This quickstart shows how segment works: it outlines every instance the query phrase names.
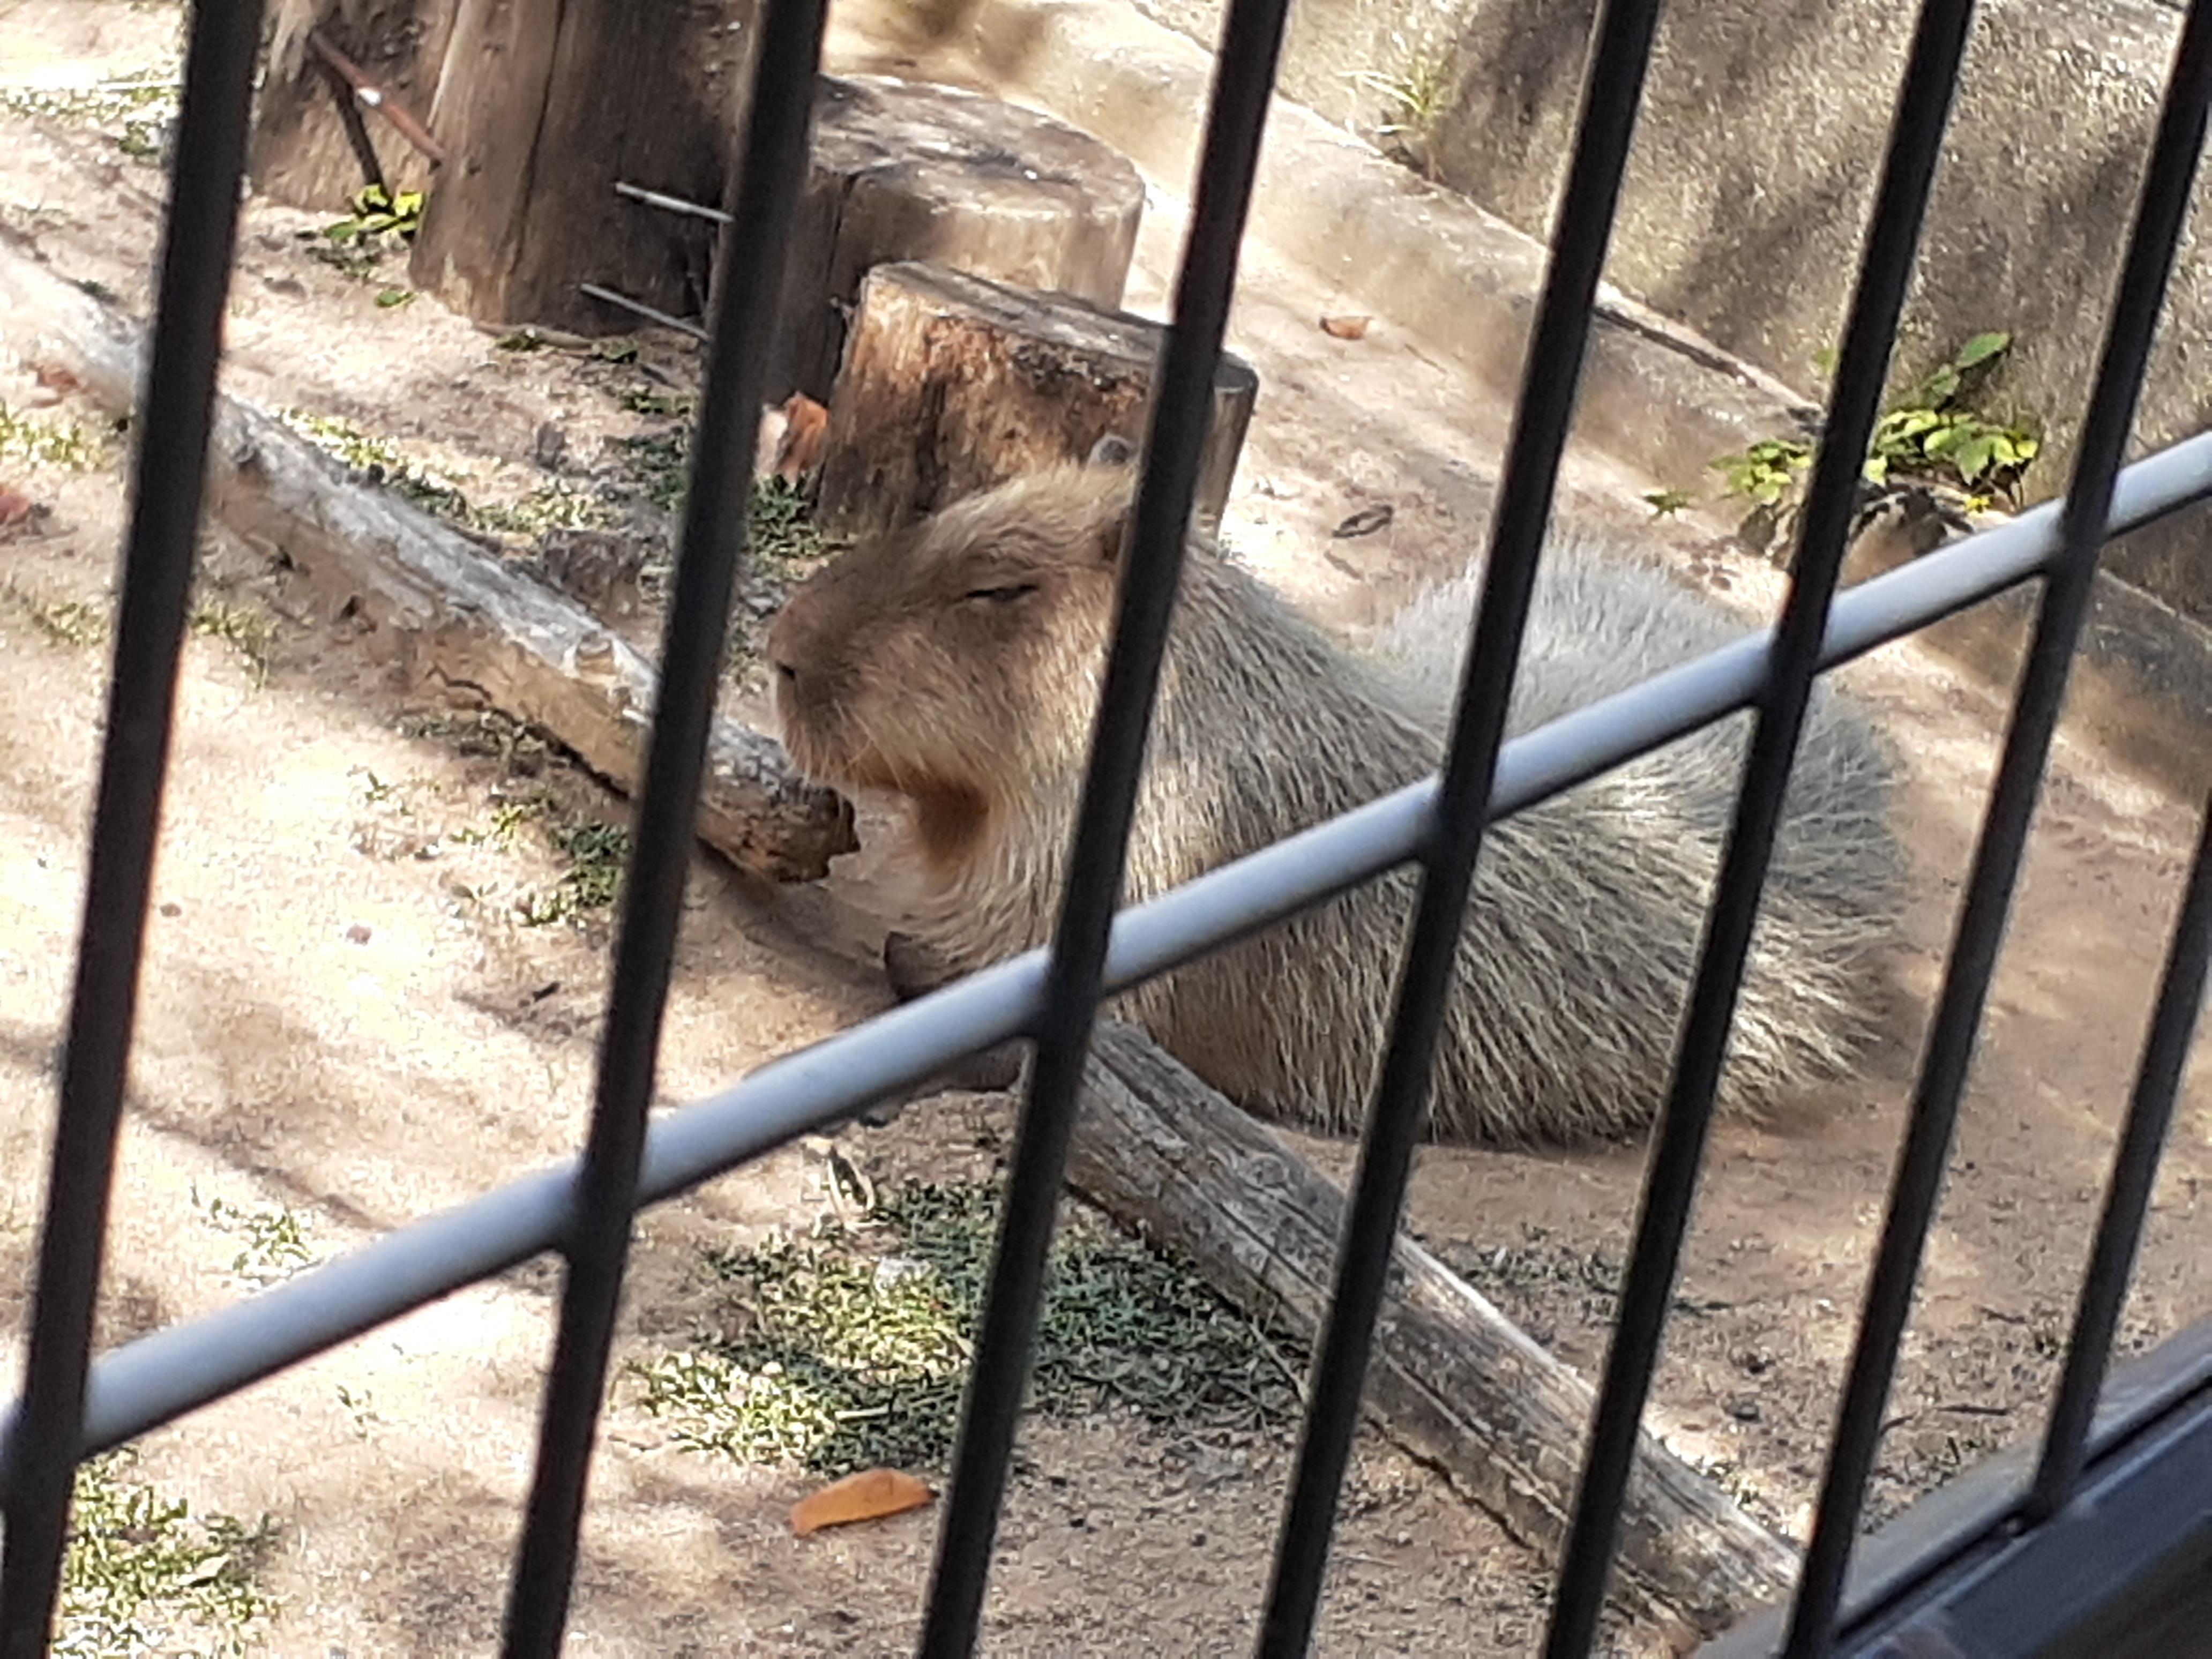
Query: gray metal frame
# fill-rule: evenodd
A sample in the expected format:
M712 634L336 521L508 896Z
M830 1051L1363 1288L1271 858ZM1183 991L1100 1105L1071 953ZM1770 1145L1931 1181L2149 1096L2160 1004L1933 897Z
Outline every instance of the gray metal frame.
M2074 1340L2033 1478L1893 1549L1880 1572L1850 1574L1863 1486L2098 553L2110 537L2212 495L2212 434L2119 466L2212 102L2212 0L2190 6L2065 500L1840 594L1836 576L1970 21L1970 0L1925 0L1903 85L1780 624L1507 744L1504 717L1632 131L1658 0L1607 0L1598 17L1572 159L1492 526L1483 592L1445 766L1439 775L1116 915L1125 842L1287 0L1231 0L1189 230L1152 407L1093 758L1053 945L784 1060L648 1126L650 1095L713 690L736 571L774 297L802 165L824 0L767 0L742 189L725 233L702 410L587 1141L577 1158L399 1230L300 1279L90 1361L94 1318L258 35L258 0L199 0L193 15L23 1397L0 1417L0 1656L46 1651L76 1468L83 1461L420 1306L551 1249L567 1267L503 1651L559 1650L633 1214L1016 1036L1036 1042L920 1650L928 1656L973 1649L1079 1084L1099 999L1411 862L1419 894L1285 1511L1258 1651L1305 1651L1313 1626L1389 1249L1424 1106L1453 942L1488 824L1735 711L1755 711L1738 805L1656 1139L1545 1652L1579 1659L1595 1642L1632 1448L1650 1383L1781 798L1816 673L2023 582L2043 593L2023 676L1916 1093L1802 1579L1790 1610L1722 1645L1729 1653L2186 1651L2172 1620L2212 1558L2200 1472L2212 1467L2212 1365L2203 1337L2176 1339L2156 1410L2126 1409L2128 1379L2104 1382L2148 1195L2212 951L2212 828L2197 857L2115 1170ZM2048 1562L2094 1558L2112 1589L2069 1600Z

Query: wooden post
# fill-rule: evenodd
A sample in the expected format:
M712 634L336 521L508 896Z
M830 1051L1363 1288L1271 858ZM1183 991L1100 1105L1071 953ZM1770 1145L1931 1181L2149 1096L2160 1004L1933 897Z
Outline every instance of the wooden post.
M906 263L878 267L865 283L843 369L833 393L817 512L826 528L856 538L888 532L965 495L1048 464L1083 459L1108 434L1141 440L1152 372L1164 331L1162 325L1060 295L1026 291L929 264ZM1257 374L1239 358L1224 354L1196 501L1195 521L1207 532L1218 526L1258 391Z
M651 210L614 193L617 179L706 204L720 198L732 79L740 77L750 51L753 0L460 0L427 124L449 154L429 198L410 265L413 283L474 320L497 325L532 323L590 335L631 329L636 319L578 292L579 283L593 281L678 316L701 310L708 276L713 230L704 222Z
M360 147L371 144L386 186L392 191L428 189L433 179L432 161L379 114L365 112L308 44L309 34L319 30L369 76L380 92L418 118L428 110L459 0L283 0L276 10L264 83L258 98L249 154L249 174L255 191L290 205L336 213L371 179Z
M889 77L822 76L818 82L810 174L795 225L767 395L772 402L795 389L826 404L842 359L848 319L866 273L884 262L921 259L1025 287L1065 293L1109 309L1121 301L1146 194L1142 179L1128 160L1091 136L1038 112L962 89ZM733 133L726 207L734 200L742 131Z

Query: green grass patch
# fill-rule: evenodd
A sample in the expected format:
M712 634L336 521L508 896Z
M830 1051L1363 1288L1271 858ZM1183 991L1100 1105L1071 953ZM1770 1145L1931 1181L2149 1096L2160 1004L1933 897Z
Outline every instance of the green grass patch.
M178 71L150 70L134 74L106 77L88 86L64 88L0 87L0 110L22 117L47 119L100 133L132 160L152 166L160 163L167 134L180 108L181 86Z
M18 412L0 401L0 462L24 465L44 465L70 471L88 471L102 465L107 456L105 437L76 422Z
M182 1653L228 1659L255 1646L276 1605L258 1584L258 1570L276 1539L274 1521L266 1516L252 1526L219 1513L194 1516L186 1504L128 1476L134 1455L124 1450L92 1460L80 1468L76 1486L71 1542L64 1562L55 1655L115 1659Z
M539 927L564 922L580 922L592 914L611 908L618 896L630 837L627 827L596 821L579 820L550 825L546 836L555 851L568 860L568 866L551 890L525 895L518 904L518 912L525 926Z
M285 424L369 482L385 485L424 511L454 525L485 534L534 537L553 528L594 528L613 522L610 504L592 492L558 479L538 487L513 503L473 502L455 477L410 458L391 439L372 434L344 419L289 409L279 412Z
M298 1216L287 1205L267 1206L249 1209L216 1196L202 1202L195 1191L192 1201L210 1227L239 1241L240 1246L228 1265L228 1271L237 1278L258 1285L279 1282L313 1265L315 1258Z
M951 1447L962 1384L989 1266L1001 1186L989 1182L951 1185L914 1183L884 1199L861 1228L825 1219L805 1240L776 1237L752 1249L708 1252L705 1263L726 1289L714 1321L689 1347L631 1364L645 1409L667 1423L678 1443L751 1462L792 1462L826 1475L874 1466L941 1469ZM1298 1409L1297 1358L1278 1336L1261 1330L1178 1262L1121 1233L1086 1209L1067 1212L1055 1242L1030 1393L1031 1409L1063 1419L1119 1409L1162 1429L1231 1433L1282 1423Z
M267 684L276 629L273 617L256 606L238 605L222 597L203 598L194 607L188 623L194 635L226 644L240 659L257 689Z
M0 579L0 598L21 614L37 630L58 646L72 648L87 647L106 642L112 628L108 605L76 599L54 599L38 595L9 579Z

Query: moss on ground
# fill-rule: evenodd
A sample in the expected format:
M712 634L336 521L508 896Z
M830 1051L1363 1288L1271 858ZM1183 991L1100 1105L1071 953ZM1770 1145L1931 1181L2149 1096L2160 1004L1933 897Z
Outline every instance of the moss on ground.
M678 1443L751 1462L792 1462L826 1475L874 1466L941 1469L951 1449L970 1342L989 1268L1001 1187L989 1182L953 1185L912 1184L884 1199L861 1228L827 1220L805 1240L775 1236L755 1249L708 1252L705 1263L726 1290L714 1316L690 1346L637 1361L629 1368L645 1409L667 1422ZM1297 1410L1301 1359L1278 1334L1261 1330L1178 1262L1119 1232L1091 1212L1070 1206L1054 1243L1046 1307L1031 1382L1030 1409L1062 1419L1118 1409L1158 1428L1230 1434L1283 1423Z

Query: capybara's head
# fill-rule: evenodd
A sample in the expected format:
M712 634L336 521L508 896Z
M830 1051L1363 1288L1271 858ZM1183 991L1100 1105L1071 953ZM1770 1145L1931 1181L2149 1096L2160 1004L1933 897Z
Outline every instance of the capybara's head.
M793 593L771 629L767 646L783 742L803 772L835 787L892 790L913 800L926 849L945 860L960 857L994 814L1016 809L1083 764L1111 617L1122 535L1134 480L1127 466L1097 463L1034 473L952 505L914 527L856 547L821 569Z

